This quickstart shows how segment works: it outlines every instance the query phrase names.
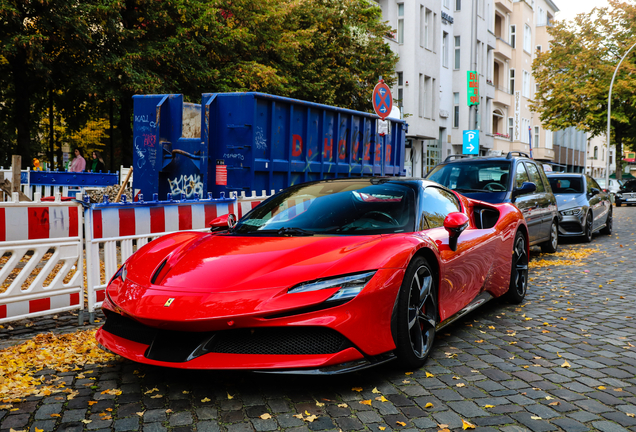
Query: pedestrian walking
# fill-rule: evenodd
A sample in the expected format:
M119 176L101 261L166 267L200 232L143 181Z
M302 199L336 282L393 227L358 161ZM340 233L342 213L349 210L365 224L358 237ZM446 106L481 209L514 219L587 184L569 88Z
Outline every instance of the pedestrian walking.
M105 169L105 164L100 152L98 151L93 151L92 154L92 160L86 171L88 172L99 173L104 171Z
M69 172L82 172L85 170L86 166L86 162L82 155L80 150L78 149L80 148L76 148L75 147L74 152L75 157L73 159L69 168Z

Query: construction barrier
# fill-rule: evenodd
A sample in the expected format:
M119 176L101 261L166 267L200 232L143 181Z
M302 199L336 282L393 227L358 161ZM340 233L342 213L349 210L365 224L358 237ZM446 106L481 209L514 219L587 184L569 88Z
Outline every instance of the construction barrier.
M172 200L170 196L168 201L144 201L130 202L94 204L86 208L84 215L86 237L85 241L87 268L88 318L93 323L95 310L100 307L105 297L105 289L110 279L124 262L137 250L149 242L163 235L185 230L196 231L209 231L209 223L218 216L233 213L239 218L264 200L266 196L237 197L225 198L222 193L222 198L216 199Z
M264 190L262 196L236 196L204 199L155 201L126 202L125 195L120 203L89 204L86 195L83 200L62 201L59 192L53 202L42 202L40 196L36 193L34 202L19 202L17 193L13 193L13 201L0 203L0 323L66 311L79 310L79 322L83 323L87 318L94 323L94 314L104 300L107 283L120 266L138 249L154 239L166 234L184 230L208 231L211 219L233 212L239 219L267 197ZM87 309L84 304L84 292L87 299Z
M33 202L19 202L18 193L13 193L13 201L0 203L0 323L26 318L73 310L83 310L84 273L83 256L82 203L70 201L62 202L59 193L53 202L41 202L37 193Z

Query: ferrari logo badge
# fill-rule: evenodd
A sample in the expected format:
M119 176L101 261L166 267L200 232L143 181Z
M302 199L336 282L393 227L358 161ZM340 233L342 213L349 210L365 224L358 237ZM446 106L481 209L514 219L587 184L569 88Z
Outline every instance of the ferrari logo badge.
M168 307L172 304L175 299L173 298L169 298L164 305L164 307Z

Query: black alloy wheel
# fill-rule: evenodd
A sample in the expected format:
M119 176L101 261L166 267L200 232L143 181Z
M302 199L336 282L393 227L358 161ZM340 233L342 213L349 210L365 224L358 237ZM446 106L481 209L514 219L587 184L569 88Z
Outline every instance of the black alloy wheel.
M511 303L518 304L524 300L527 291L528 275L528 262L529 262L525 236L521 231L516 233L512 254L512 262L509 288L504 298Z
M423 257L416 257L408 267L400 290L397 313L397 356L402 366L410 369L422 367L432 348L435 336L438 319L437 302L437 285L432 268Z
M605 226L600 232L605 235L609 235L612 234L613 228L613 211L611 205L610 207L606 221Z
M549 240L541 244L541 248L542 252L547 253L553 253L557 251L558 247L558 229L557 222L553 219L550 229L550 235Z
M593 233L593 219L592 212L588 211L586 218L585 223L583 238L584 242L588 243L592 241Z

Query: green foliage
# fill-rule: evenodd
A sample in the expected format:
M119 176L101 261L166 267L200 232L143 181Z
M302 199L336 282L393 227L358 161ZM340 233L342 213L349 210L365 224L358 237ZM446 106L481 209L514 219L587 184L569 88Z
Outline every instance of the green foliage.
M35 141L34 151L47 147L48 136L41 119L47 117L51 96L57 121L64 119L64 133L55 132L55 142L70 142L74 135L81 142L81 132L89 122L108 118L110 105L114 104L113 121L117 123L118 152L130 165L132 134L132 94L183 93L186 99L197 102L203 92L258 91L371 112L371 92L380 75L391 85L396 58L383 38L392 30L382 21L378 3L367 0L151 0L0 0L0 21L3 27L0 49L0 125L6 134L0 134L0 145L16 139L24 160L31 160L30 149ZM6 106L15 108L9 117ZM99 142L107 143L106 136L102 134Z
M548 129L555 130L573 127L589 132L594 136L607 133L608 96L611 80L620 59L636 41L636 6L631 2L622 2L618 0L609 0L609 7L593 9L590 13L578 15L573 22L558 21L549 31L553 38L550 50L539 54L533 64L533 73L538 87L532 109L540 114L541 121ZM611 112L611 143L616 144L617 154L621 156L623 140L636 134L636 49L623 60L616 77L612 91ZM621 160L618 156L616 170L620 172Z

